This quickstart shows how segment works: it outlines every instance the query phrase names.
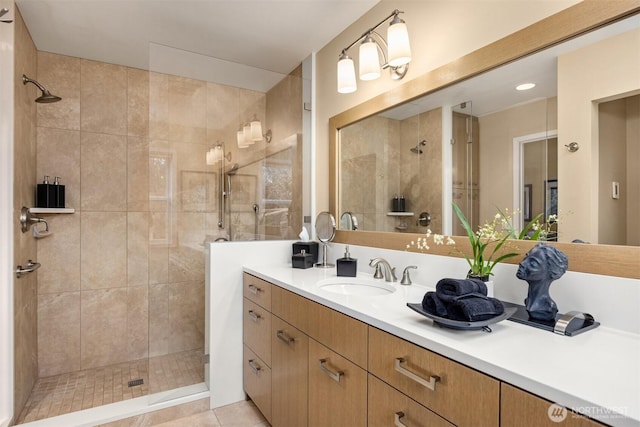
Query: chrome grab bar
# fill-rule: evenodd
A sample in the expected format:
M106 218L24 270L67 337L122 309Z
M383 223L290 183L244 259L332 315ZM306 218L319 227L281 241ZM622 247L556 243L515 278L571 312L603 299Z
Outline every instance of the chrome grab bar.
M430 376L429 381L421 377L407 369L404 365L406 364L406 360L402 358L395 358L395 370L430 390L435 391L435 387L436 383L440 380L440 376Z
M24 268L20 265L17 266L16 271L16 278L20 278L24 275L35 271L41 267L41 264L37 262L33 262L32 260L29 260L26 267Z

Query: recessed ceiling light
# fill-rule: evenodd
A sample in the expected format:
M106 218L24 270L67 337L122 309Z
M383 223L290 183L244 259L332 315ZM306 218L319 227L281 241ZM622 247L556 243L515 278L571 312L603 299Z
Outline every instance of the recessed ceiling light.
M521 91L528 90L533 88L536 86L535 83L524 83L517 86L516 85L516 90Z

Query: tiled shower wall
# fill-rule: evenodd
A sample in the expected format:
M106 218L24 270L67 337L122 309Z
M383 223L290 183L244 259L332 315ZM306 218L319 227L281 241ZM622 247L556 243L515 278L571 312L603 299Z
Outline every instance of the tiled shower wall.
M14 69L14 172L14 265L25 265L29 259L37 260L37 243L30 233L21 233L18 219L23 206L29 207L33 204L35 178L36 152L36 105L33 101L39 93L34 85L23 86L22 73L35 79L36 71L36 49L19 12L16 8L14 23L15 60ZM14 373L14 414L18 414L26 401L37 378L37 273L14 279Z
M392 231L425 232L426 228L415 225L418 214L423 211L429 212L432 218L431 229L442 230L442 165L442 131L441 120L442 110L438 108L427 112L401 120L379 117L372 117L364 121L353 124L341 130L341 209L355 214L361 229L372 231ZM413 217L395 217L386 215L391 209L393 195L404 196L406 200L406 211L413 212ZM426 145L420 147L424 153L419 155L409 150L414 147L422 140L426 140Z
M243 156L234 148L237 125L256 114L264 123L266 95L258 92L39 51L37 77L41 83L64 99L57 104L37 105L37 176L59 176L66 186L67 206L77 209L74 214L52 215L49 219L53 236L38 241L38 259L42 264L38 277L38 355L39 377L203 347L204 331L204 237L217 234L218 166L206 166L205 152L218 141L224 141L235 162ZM253 150L264 150L263 141Z

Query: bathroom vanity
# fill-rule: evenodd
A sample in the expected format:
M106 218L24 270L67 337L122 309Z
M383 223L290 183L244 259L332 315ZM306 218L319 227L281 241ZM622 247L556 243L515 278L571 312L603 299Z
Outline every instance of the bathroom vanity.
M405 306L407 302L420 302L428 288L420 285L403 286L393 283L393 291L385 295L354 295L320 285L345 278L336 278L334 269L295 269L284 265L243 267L243 369L244 389L273 426L375 426L379 425L494 426L556 425L564 417L562 425L579 426L612 425L638 425L640 421L638 384L627 375L637 375L638 336L602 327L574 337L560 336L508 321L492 325L493 332L442 329ZM368 274L358 273L358 277L371 278Z

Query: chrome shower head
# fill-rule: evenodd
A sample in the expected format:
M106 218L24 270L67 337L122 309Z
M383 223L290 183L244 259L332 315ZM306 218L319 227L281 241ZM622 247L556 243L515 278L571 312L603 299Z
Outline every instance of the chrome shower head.
M40 103L52 103L57 102L61 100L61 98L52 94L37 81L29 78L23 74L23 84L32 83L38 87L42 93L39 97L35 99L35 102Z
M426 144L426 140L422 140L414 147L410 149L411 152L417 154L422 154L423 152L423 150L419 147L427 145Z

